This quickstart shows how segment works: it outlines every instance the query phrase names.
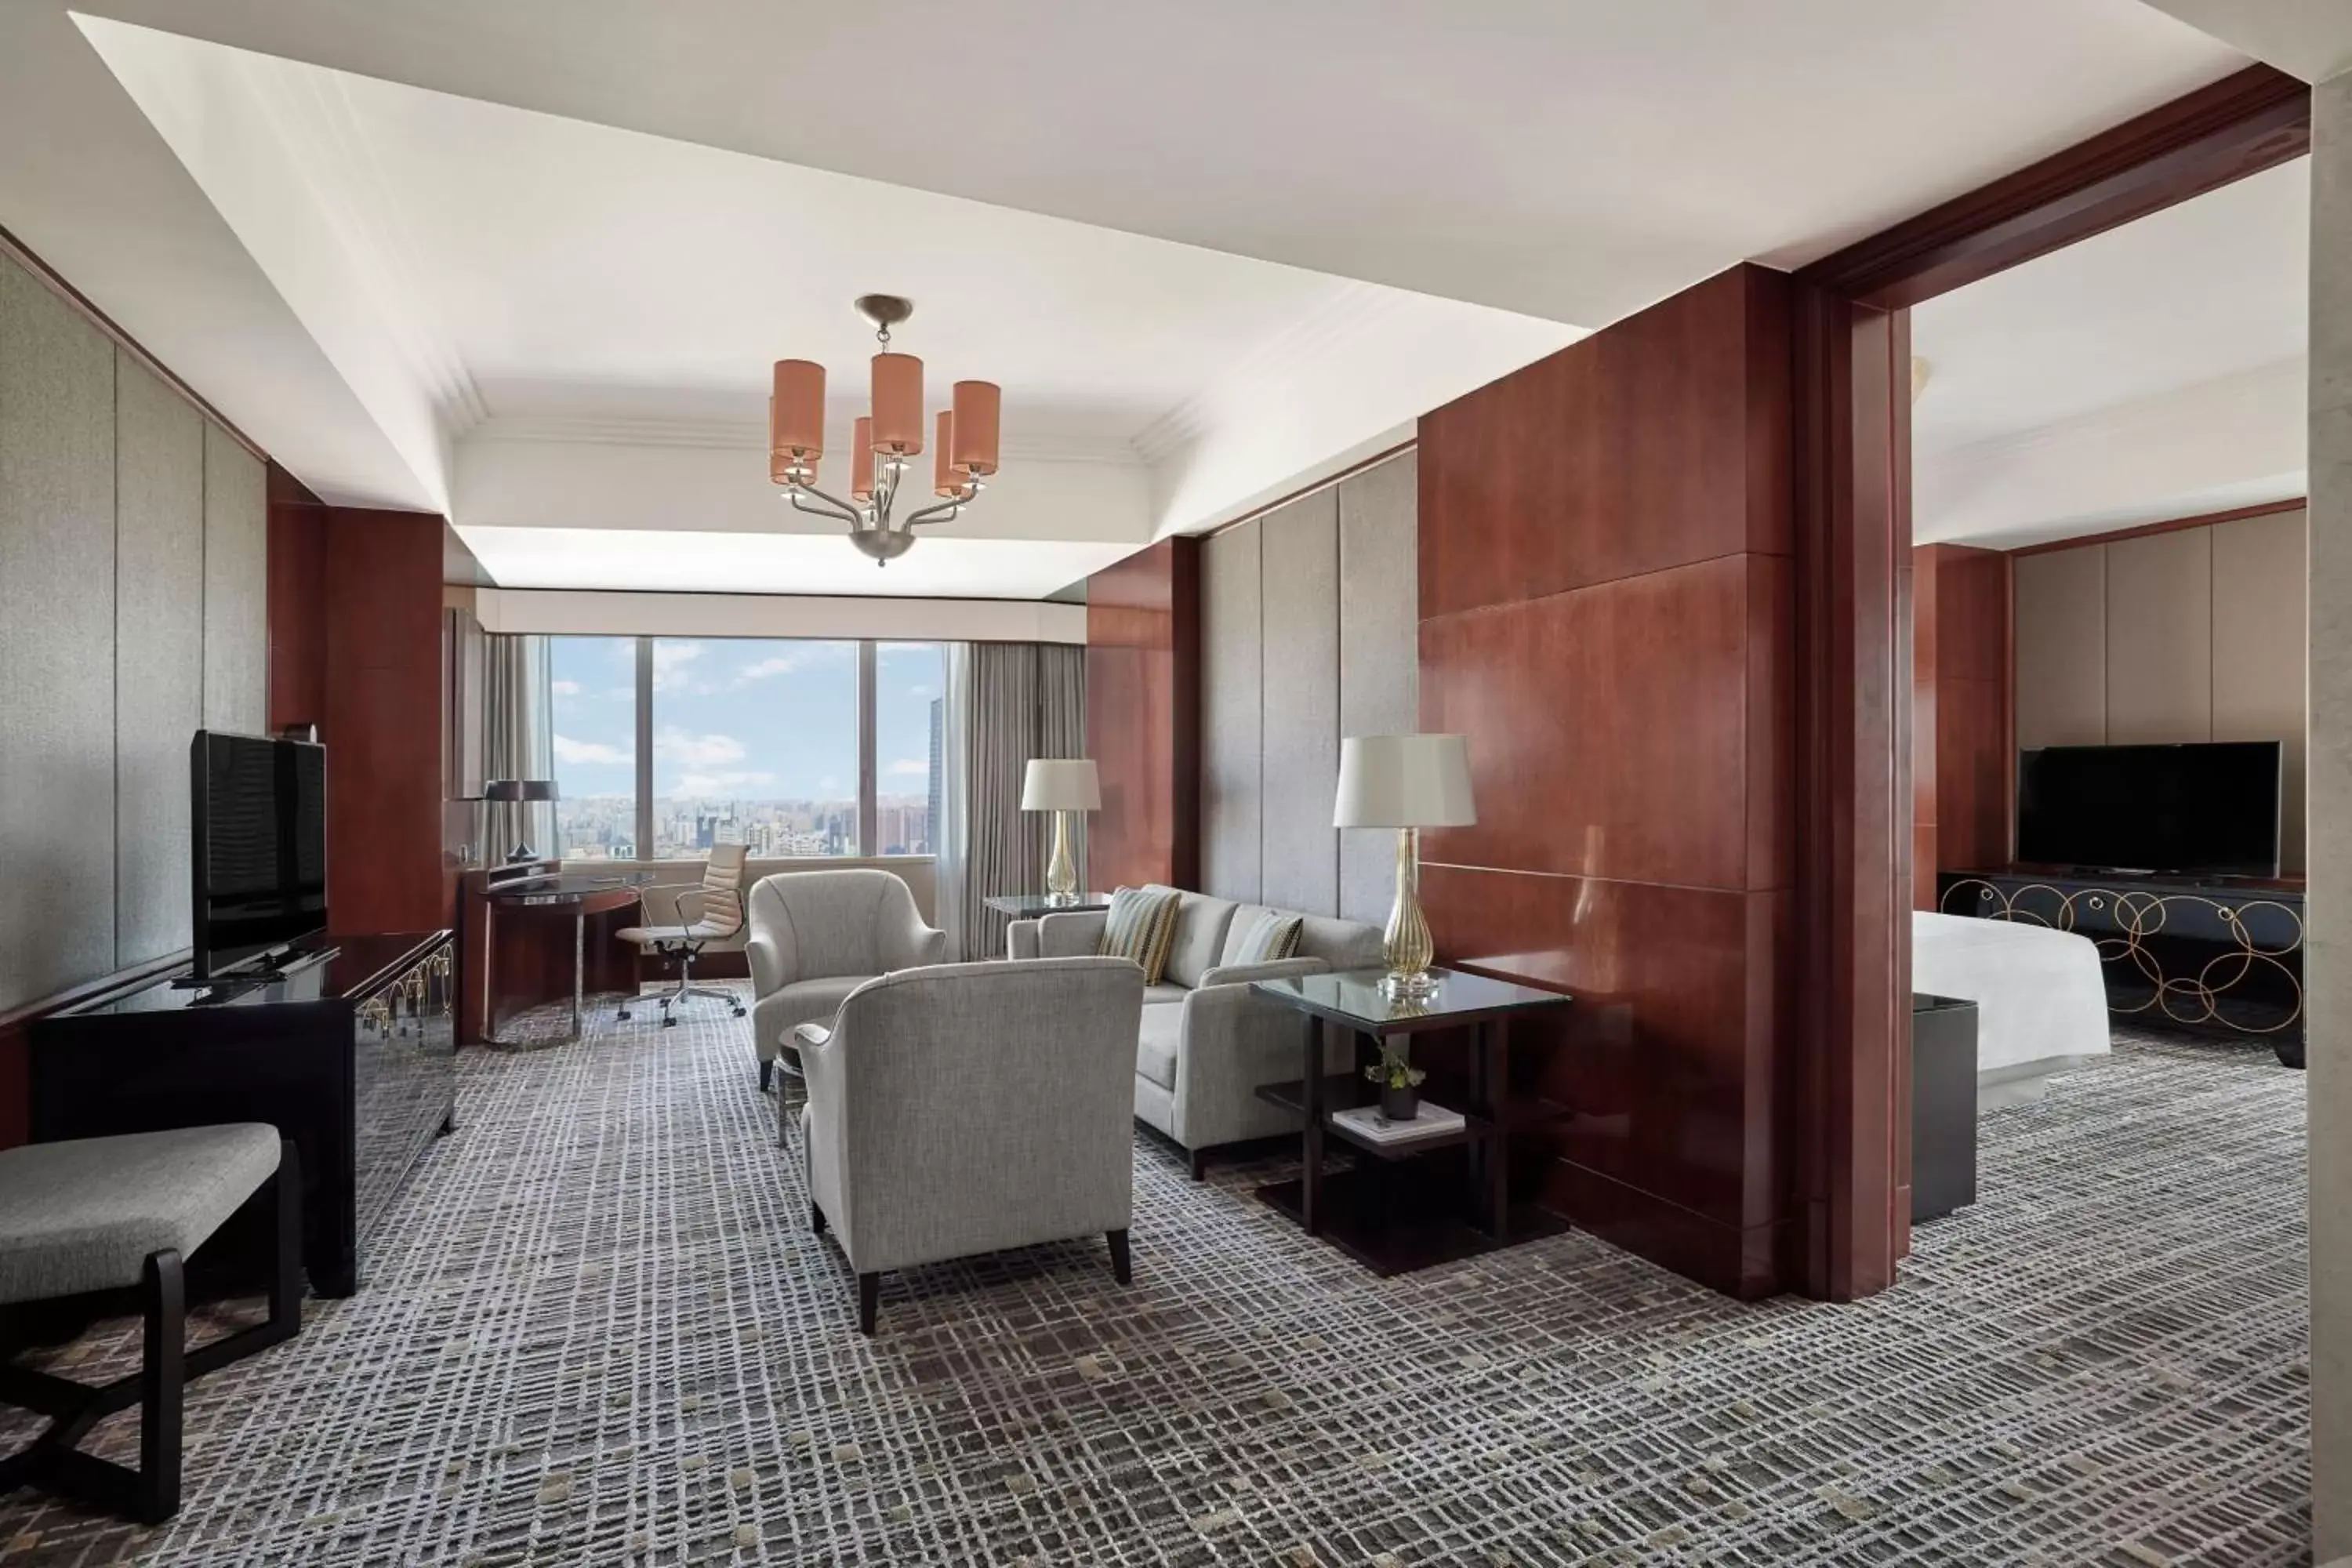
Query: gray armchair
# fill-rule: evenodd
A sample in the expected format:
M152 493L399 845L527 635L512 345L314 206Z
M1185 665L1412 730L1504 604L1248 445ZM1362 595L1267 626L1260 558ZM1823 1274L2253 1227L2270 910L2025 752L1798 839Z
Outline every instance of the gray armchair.
M801 1022L830 1022L845 999L864 982L896 971L938 964L945 956L945 934L925 924L905 881L889 872L871 868L778 874L761 879L751 888L747 907L751 934L745 947L754 984L753 1026L761 1089L768 1089L778 1059L796 1071L797 1056L790 1035Z
M1139 969L1125 958L1082 958L950 965L892 974L856 989L830 1029L809 1024L796 1031L809 1096L799 1115L814 1231L831 1229L858 1278L860 1331L873 1332L882 1271L1100 1232L1109 1242L1115 1278L1127 1283L1132 1194L1131 1081L1142 986Z

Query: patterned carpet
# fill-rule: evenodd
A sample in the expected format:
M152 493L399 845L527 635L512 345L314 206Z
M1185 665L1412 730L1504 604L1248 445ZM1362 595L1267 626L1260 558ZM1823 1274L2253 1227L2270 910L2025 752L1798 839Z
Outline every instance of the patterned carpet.
M880 1336L858 1337L845 1262L807 1229L798 1169L777 1150L772 1102L757 1095L744 1024L707 1005L678 1029L614 1023L608 999L583 1044L462 1058L458 1133L435 1149L389 1221L361 1297L311 1306L300 1340L193 1385L184 1512L145 1532L22 1495L0 1502L0 1564L751 1564L1360 1565L1638 1563L2298 1564L2309 1562L2302 1079L2261 1050L2130 1036L2042 1100L1983 1121L1980 1205L1921 1230L1900 1287L1864 1305L1735 1304L1576 1233L1454 1268L1380 1282L1247 1197L1276 1165L1223 1169L1197 1187L1165 1145L1138 1141L1135 1286L1114 1285L1100 1239L927 1269L886 1282ZM75 1352L85 1371L125 1349L121 1333Z

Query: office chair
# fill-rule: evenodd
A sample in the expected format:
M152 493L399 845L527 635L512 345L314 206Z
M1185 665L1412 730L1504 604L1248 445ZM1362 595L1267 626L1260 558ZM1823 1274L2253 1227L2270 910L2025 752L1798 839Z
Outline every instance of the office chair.
M744 924L742 884L749 847L739 844L714 845L699 888L679 895L679 914L686 916L688 900L695 900L691 924L628 928L617 933L621 940L635 943L641 951L677 958L680 966L677 986L657 995L666 1028L677 1021L672 1006L694 996L726 1002L736 1017L746 1015L742 1002L731 992L693 985L690 965L705 944L731 938ZM625 999L617 1015L624 1021L631 1017L630 1007L644 998L635 996Z

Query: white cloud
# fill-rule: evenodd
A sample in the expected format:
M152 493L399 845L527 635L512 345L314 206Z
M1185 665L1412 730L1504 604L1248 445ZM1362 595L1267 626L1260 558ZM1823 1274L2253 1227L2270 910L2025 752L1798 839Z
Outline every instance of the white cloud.
M817 790L820 795L828 795L837 793L840 787L838 780L835 775L827 774L817 781Z
M568 679L555 679L551 684L551 689L553 695L560 697L571 697L579 695L583 689L579 682Z
M928 778L929 769L928 761L909 758L895 760L887 764L884 772L894 776L919 776Z
M674 794L686 796L722 795L748 787L767 785L774 782L774 774L761 771L729 771L709 773L690 773L680 776L676 784Z
M919 699L929 699L937 695L933 689L927 685L918 684L908 689L909 696Z
M658 731L654 741L656 757L694 770L709 770L742 761L748 753L742 741L726 734L695 734L672 725Z
M688 667L707 650L701 643L669 639L656 639L653 646L653 683L656 689L673 689L685 686L688 679Z
M553 751L557 761L564 763L586 765L625 765L633 762L633 752L604 742L579 741L559 733L553 736Z
M739 687L756 681L810 669L846 666L854 658L854 645L836 642L804 641L787 644L785 652L773 654L739 668L733 681Z

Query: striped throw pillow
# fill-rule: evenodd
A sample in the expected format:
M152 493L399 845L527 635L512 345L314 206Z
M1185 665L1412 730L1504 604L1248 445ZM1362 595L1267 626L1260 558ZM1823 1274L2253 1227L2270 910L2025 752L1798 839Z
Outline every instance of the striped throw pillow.
M1296 956L1303 924L1303 917L1280 915L1269 912L1258 916L1224 963L1233 965L1245 965L1284 961Z
M1098 954L1129 958L1142 967L1145 985L1160 984L1171 947L1181 895L1173 889L1121 888L1114 892L1097 951Z

